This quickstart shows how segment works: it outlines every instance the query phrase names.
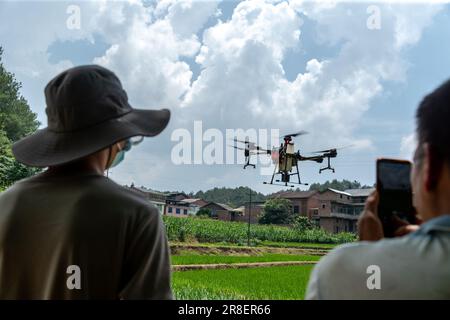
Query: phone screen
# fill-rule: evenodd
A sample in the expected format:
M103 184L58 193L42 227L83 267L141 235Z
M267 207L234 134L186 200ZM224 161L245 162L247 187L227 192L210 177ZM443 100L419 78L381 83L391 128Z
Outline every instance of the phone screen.
M410 223L414 222L414 210L412 204L412 193L410 181L411 163L407 161L386 159L381 159L377 161L377 188L379 196L379 201L378 214L383 224L385 236L392 236L396 226L393 222L397 217Z

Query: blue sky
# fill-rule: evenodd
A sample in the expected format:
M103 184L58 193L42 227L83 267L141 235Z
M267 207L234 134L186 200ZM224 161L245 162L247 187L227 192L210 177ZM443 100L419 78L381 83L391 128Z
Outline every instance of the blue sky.
M334 179L358 180L365 184L373 184L376 157L409 157L413 146L414 112L422 97L450 76L450 5L378 4L381 20L380 30L369 30L366 25L368 3L341 3L325 6L315 2L213 1L148 1L144 4L119 1L104 4L92 1L76 2L25 2L0 2L0 19L7 22L0 26L0 44L4 49L3 63L23 84L22 92L45 127L43 87L58 72L74 65L97 63L110 68L120 76L132 103L140 107L170 107L173 115L170 125L162 135L147 141L128 154L124 163L111 172L111 177L120 183L144 185L153 189L195 191L213 187L246 185L264 193L275 192L277 188L261 184L267 179L257 170L242 171L241 165L174 165L170 155L175 143L170 138L175 129L184 128L192 132L194 120L202 120L204 128L231 129L235 128L280 129L281 133L305 129L311 133L295 142L306 151L353 144L352 148L343 149L334 163L337 172L317 174L320 165L313 163L301 164L303 180L311 183ZM82 22L80 30L68 30L65 26L68 4L80 5Z

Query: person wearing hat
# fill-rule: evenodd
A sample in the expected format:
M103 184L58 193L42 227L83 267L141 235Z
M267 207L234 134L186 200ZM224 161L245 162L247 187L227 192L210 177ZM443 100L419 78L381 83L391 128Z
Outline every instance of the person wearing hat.
M71 68L58 75L48 83L45 89L48 126L13 144L13 153L17 160L25 165L46 168L42 173L18 182L0 195L0 299L172 299L169 249L164 225L158 210L143 197L121 186L104 176L104 172L122 161L126 152L144 137L157 136L167 125L171 116L168 110L145 110L132 108L119 80L113 72L100 66L90 65Z

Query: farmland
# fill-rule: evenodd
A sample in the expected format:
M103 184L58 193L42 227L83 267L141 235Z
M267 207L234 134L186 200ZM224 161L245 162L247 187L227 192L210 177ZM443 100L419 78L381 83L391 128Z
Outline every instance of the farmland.
M227 246L210 244L206 245L188 244L171 244L172 255L171 259L174 270L172 280L172 286L174 294L177 299L273 299L303 299L311 270L313 266L328 250L321 248L263 247ZM310 265L297 265L305 263ZM275 264L286 264L281 266Z
M206 264L220 264L243 263L265 262L288 261L318 261L321 256L307 255L277 254L266 254L253 256L249 255L212 255L190 254L185 254L183 255L176 255L172 256L172 264L175 265Z
M172 287L175 297L181 299L303 299L305 294L310 274L316 262L336 245L355 240L355 235L347 233L331 234L320 229L298 230L293 228L270 225L251 225L251 245L247 247L247 224L189 217L183 218L164 216L164 220L171 245L173 270Z
M303 299L305 294L307 283L313 266L306 265L304 266L291 266L236 269L201 270L174 272L173 277L173 290L177 299L284 299Z
M204 219L191 217L182 219L175 217L163 216L169 240L172 241L209 243L218 242L236 244L245 244L247 241L247 224L240 222L228 222L210 219ZM302 243L339 244L354 241L356 238L354 234L348 233L331 234L321 229L303 230L296 230L292 228L272 225L252 225L250 235L252 243L257 245L265 241L276 243Z

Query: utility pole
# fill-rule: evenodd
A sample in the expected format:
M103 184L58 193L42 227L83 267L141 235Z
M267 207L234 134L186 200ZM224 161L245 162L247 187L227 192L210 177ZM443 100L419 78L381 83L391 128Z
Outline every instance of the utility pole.
M248 246L250 246L250 232L251 216L252 199L252 191L250 187L249 199L250 197L249 204L248 221Z

